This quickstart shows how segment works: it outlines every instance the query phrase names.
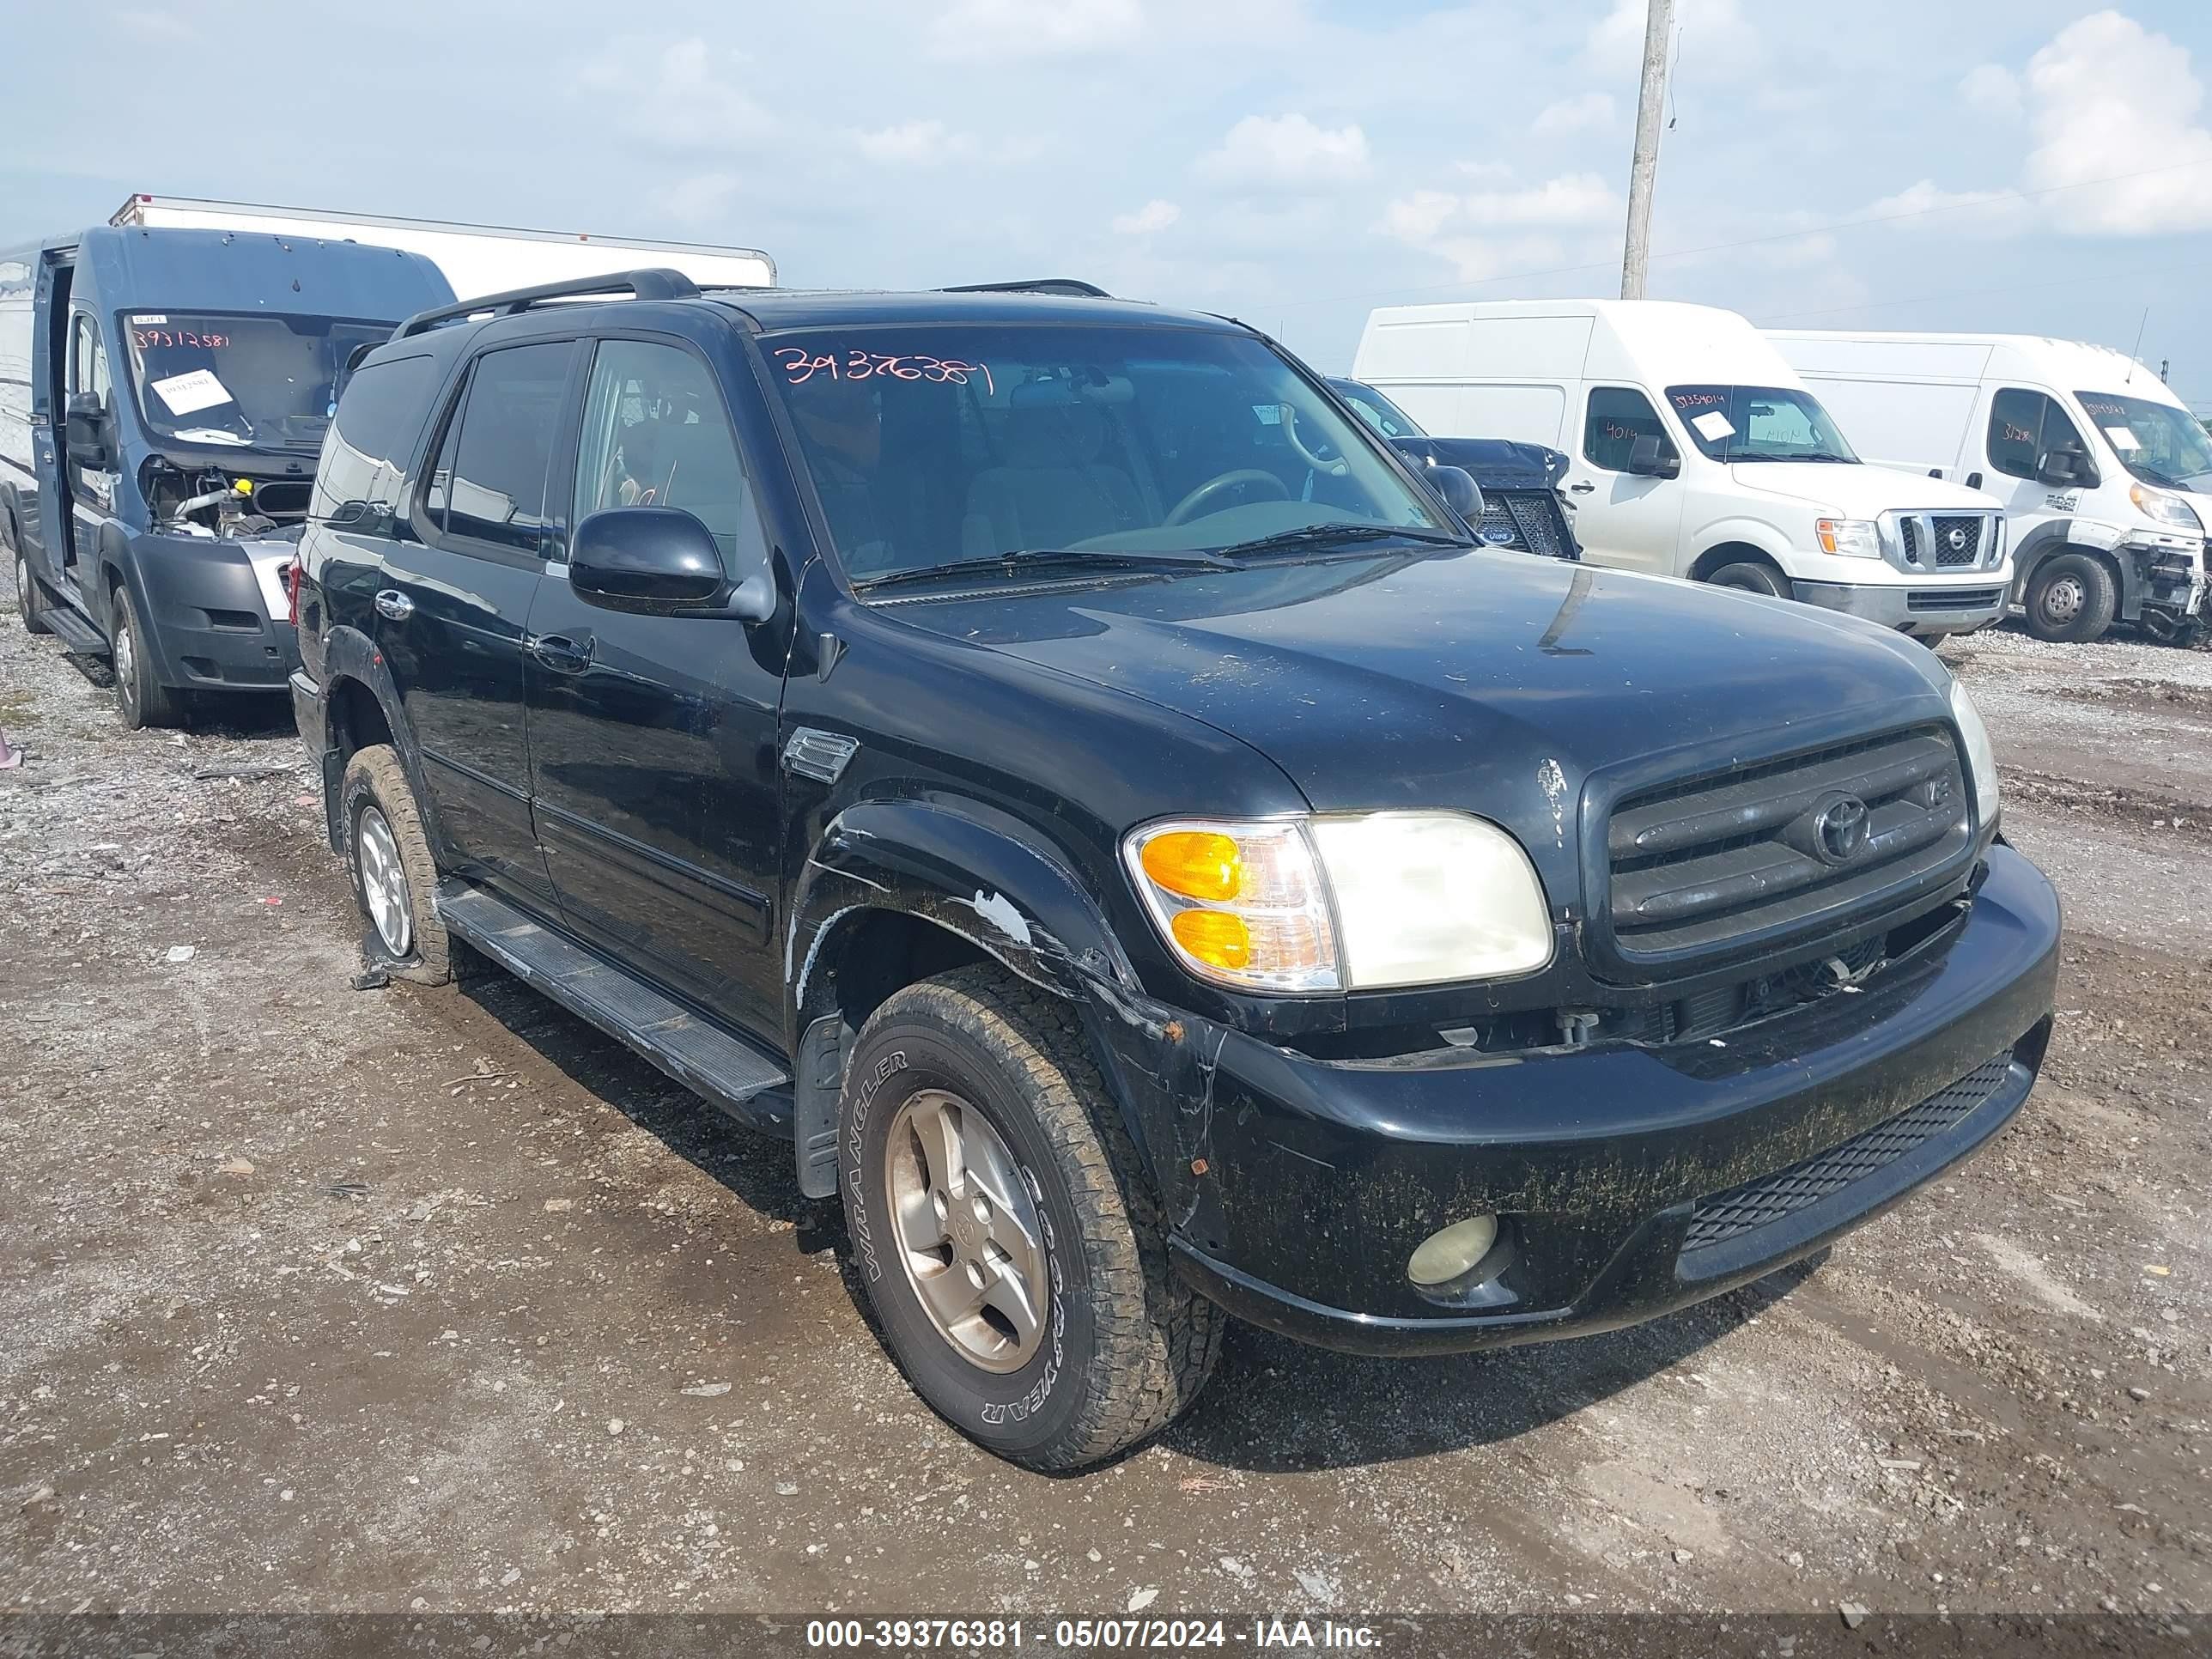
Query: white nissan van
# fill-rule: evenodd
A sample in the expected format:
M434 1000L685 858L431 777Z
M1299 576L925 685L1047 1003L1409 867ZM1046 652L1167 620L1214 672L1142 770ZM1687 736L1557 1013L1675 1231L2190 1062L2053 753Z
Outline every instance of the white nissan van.
M1768 337L1875 460L1961 479L2005 500L2014 533L2014 592L2030 631L2044 640L2093 641L2116 616L2171 642L2188 642L2201 630L2206 605L2205 528L2212 524L2212 439L2154 374L2125 355L2104 347L2034 337L1772 331Z
M1569 300L1389 307L1371 313L1357 353L1354 377L1381 388L1433 432L1510 438L1553 447L1571 456L1564 489L1588 561L1790 597L1856 615L1926 638L1977 629L2002 615L2009 578L2003 510L1996 499L1954 483L1863 464L1814 396L1746 319L1728 311L1673 302Z

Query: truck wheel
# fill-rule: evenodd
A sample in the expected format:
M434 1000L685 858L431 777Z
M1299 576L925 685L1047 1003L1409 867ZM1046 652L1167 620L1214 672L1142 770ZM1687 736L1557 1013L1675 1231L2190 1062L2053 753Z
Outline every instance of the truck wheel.
M1706 579L1711 585L1740 589L1784 599L1793 597L1788 580L1771 566L1753 561L1744 561L1720 567Z
M40 584L29 570L27 557L19 548L15 556L15 587L20 617L27 632L35 635L51 632L43 617L46 603Z
M866 1022L852 1054L841 1110L841 1182L857 1268L893 1354L923 1400L963 1432L998 1455L1037 1470L1074 1470L1111 1457L1157 1432L1194 1399L1217 1358L1224 1316L1172 1273L1158 1199L1069 1007L995 968L967 968L926 980L896 993Z
M347 763L340 787L340 821L344 829L347 861L357 901L369 922L368 944L372 951L394 972L417 983L443 984L451 978L449 939L434 904L438 873L404 769L394 748L379 744L359 750Z
M146 636L128 584L119 584L113 594L112 654L119 713L126 728L170 727L182 724L182 709L179 696L158 681L151 652L145 647Z
M2037 567L2027 586L2024 604L2026 629L2034 638L2049 642L2091 642L2104 635L2116 611L2118 596L2112 570L2101 561L2086 554L2065 553L2048 558Z

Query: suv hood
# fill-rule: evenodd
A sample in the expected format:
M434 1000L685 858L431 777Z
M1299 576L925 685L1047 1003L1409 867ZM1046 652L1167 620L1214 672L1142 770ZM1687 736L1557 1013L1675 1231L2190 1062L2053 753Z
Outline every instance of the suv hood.
M1005 598L970 589L963 599L901 600L894 614L955 640L1140 696L1233 734L1274 761L1318 811L1456 806L1513 828L1553 881L1571 877L1574 805L1589 774L1671 754L1685 774L1948 716L1948 674L1925 648L1870 624L1821 610L1707 586L1515 554L1482 551L1370 553L1112 584L1030 586ZM1204 780L1192 780L1191 811L1208 811Z
M2002 504L1995 496L1952 483L1900 469L1874 465L1797 462L1737 462L1728 468L1732 481L1741 487L1815 505L1832 516L1870 520L1883 511L1982 513L2002 512Z

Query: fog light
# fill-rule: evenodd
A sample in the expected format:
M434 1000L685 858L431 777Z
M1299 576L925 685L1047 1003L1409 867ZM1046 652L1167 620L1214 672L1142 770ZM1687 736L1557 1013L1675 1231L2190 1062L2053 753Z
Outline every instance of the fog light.
M1488 1254L1498 1235L1497 1217L1484 1215L1449 1225L1431 1236L1412 1254L1407 1265L1407 1277L1417 1286L1431 1287L1448 1283L1468 1273Z

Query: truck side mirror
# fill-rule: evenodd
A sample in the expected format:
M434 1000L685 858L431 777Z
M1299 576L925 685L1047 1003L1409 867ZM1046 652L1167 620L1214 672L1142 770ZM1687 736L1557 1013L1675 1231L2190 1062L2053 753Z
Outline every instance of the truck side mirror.
M70 395L65 406L65 444L71 458L80 465L99 470L106 470L112 465L113 455L109 415L101 399L93 392L77 392Z
M733 585L726 576L715 538L701 520L682 508L665 507L623 507L587 516L575 531L568 568L570 585L580 599L606 609L666 614L690 612L727 616L748 622L765 621L775 613L775 593L769 576L762 572Z
M1680 470L1680 456L1664 447L1664 441L1658 434L1644 434L1634 438L1626 470L1630 475L1671 479L1679 476Z
M1485 509L1483 493L1473 475L1461 466L1432 464L1424 469L1423 476L1449 508L1474 529L1479 529Z
M2045 453L2038 468L2038 482L2050 487L2094 486L2099 482L2095 469L2087 456L2075 447L2066 447L2054 448Z

